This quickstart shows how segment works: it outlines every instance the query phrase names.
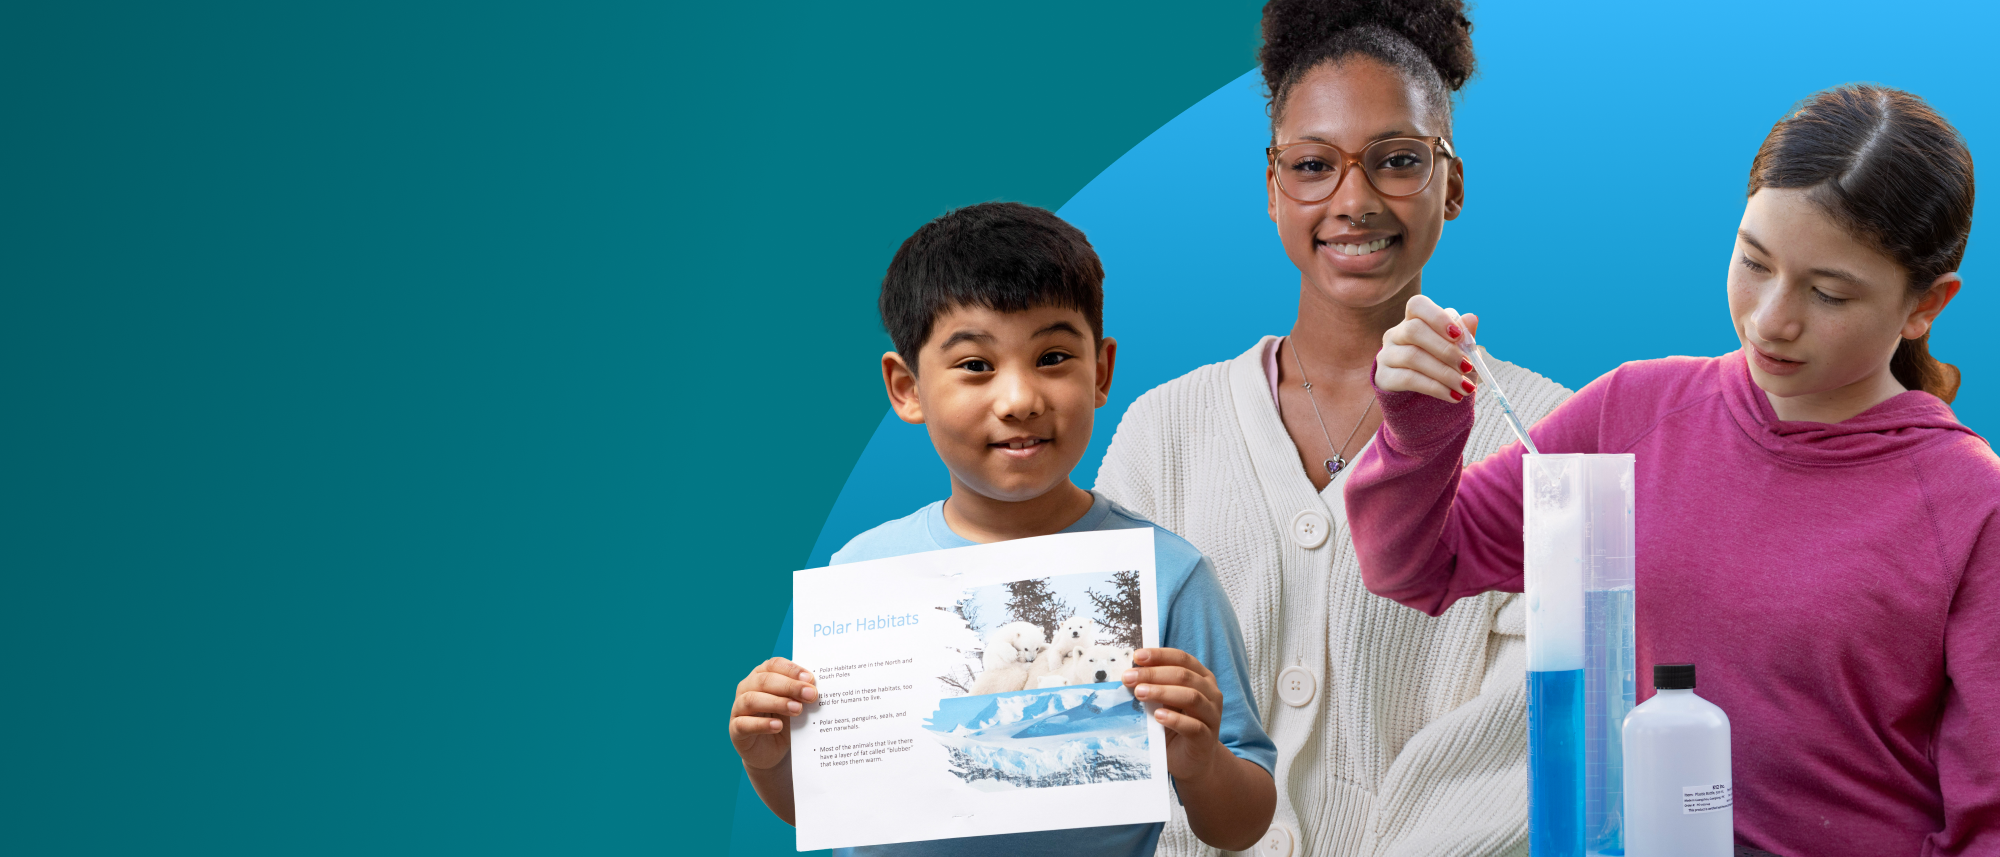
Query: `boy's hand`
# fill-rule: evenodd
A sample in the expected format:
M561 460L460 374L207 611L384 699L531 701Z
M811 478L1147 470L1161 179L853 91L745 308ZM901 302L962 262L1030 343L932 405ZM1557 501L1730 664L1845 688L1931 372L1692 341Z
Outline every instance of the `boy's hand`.
M1211 671L1184 650L1156 647L1133 652L1133 667L1122 680L1137 698L1157 702L1156 718L1166 729L1168 767L1193 832L1204 842L1224 850L1243 851L1253 848L1270 824L1276 805L1275 785L1269 772L1253 762L1234 756L1219 740L1219 727L1224 699Z
M1122 680L1137 699L1160 703L1154 715L1165 728L1169 772L1180 781L1204 778L1221 760L1234 758L1219 740L1219 726L1224 700L1211 672L1189 653L1173 648L1136 649L1132 656L1134 668L1126 672Z
M729 732L733 745L748 767L761 770L773 768L785 761L789 752L789 716L801 714L804 705L815 701L818 696L815 677L798 665L783 658L773 657L756 668L739 683L730 719Z

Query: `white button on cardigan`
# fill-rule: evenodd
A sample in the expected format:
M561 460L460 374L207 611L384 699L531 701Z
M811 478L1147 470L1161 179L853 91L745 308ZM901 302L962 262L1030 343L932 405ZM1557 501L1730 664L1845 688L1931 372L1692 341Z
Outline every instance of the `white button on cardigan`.
M1325 517L1316 511L1308 509L1300 512L1292 519L1291 532L1293 540L1306 549L1316 549L1326 542L1330 531L1330 527Z
M1317 693L1317 680L1311 672L1299 666L1290 666L1281 671L1278 676L1276 693L1280 699L1288 705L1295 707L1302 707L1309 704Z

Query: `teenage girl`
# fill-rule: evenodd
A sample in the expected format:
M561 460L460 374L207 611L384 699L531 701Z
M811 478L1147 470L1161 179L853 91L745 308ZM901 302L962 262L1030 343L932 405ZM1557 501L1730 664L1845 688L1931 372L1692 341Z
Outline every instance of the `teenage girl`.
M1591 383L1531 430L1544 453L1634 453L1637 464L1637 647L1640 699L1651 696L1650 664L1694 662L1702 693L1731 718L1735 823L1738 843L1799 857L2000 854L2000 458L1949 409L1959 375L1927 354L1928 332L1956 294L1973 211L1973 166L1957 131L1915 95L1881 87L1847 86L1816 94L1776 125L1757 153L1727 278L1727 301L1742 349L1724 356L1631 362ZM1385 427L1345 490L1367 586L1376 593L1433 614L1474 593L1522 589L1522 448L1518 443L1463 469L1459 457L1476 414L1454 395L1469 379L1452 340L1476 328L1415 297L1405 320L1386 333L1374 376Z
M1235 360L1200 368L1143 395L1123 417L1095 486L1100 492L1190 540L1213 562L1245 635L1254 700L1277 749L1277 813L1257 852L1270 855L1503 854L1525 848L1526 834L1526 718L1522 612L1515 596L1499 593L1467 599L1434 618L1372 596L1364 587L1338 494L1355 457L1371 443L1382 415L1369 382L1384 332L1403 320L1405 304L1422 290L1425 263L1465 204L1464 162L1453 142L1451 96L1473 72L1471 25L1461 1L1278 0L1264 7L1261 67L1268 88L1272 135L1264 178L1275 235L1299 271L1297 317L1287 337L1264 336ZM1497 361L1494 370L1528 419L1549 412L1569 391L1527 370ZM1498 449L1511 436L1497 408L1481 408L1465 452L1473 461ZM1161 854L1190 855L1204 850L1177 812L1160 840ZM1449 395L1473 397L1470 385Z

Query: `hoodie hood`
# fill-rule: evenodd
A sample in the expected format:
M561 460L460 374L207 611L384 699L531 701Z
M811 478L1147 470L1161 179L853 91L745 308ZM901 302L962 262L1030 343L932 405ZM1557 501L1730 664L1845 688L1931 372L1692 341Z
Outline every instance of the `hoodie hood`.
M1717 358L1712 369L1722 375L1719 383L1733 418L1752 441L1778 457L1797 463L1835 466L1861 464L1905 455L1932 444L1952 441L1962 435L1985 439L1957 421L1951 408L1936 396L1920 391L1906 391L1840 423L1827 423L1779 420L1765 392L1755 384L1748 370L1746 357L1741 350Z

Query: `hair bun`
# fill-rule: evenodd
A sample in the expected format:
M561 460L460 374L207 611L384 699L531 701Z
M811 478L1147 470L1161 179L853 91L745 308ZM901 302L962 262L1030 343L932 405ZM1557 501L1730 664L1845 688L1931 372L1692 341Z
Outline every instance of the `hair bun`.
M1258 54L1268 90L1275 94L1296 63L1339 33L1361 26L1377 25L1404 37L1428 58L1449 91L1458 91L1476 70L1471 37L1472 26L1464 0L1270 0L1263 9L1262 24L1263 45Z

